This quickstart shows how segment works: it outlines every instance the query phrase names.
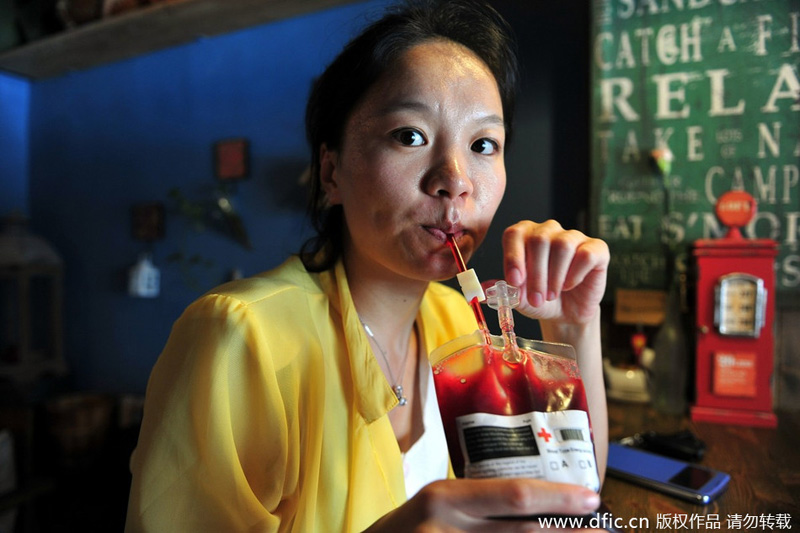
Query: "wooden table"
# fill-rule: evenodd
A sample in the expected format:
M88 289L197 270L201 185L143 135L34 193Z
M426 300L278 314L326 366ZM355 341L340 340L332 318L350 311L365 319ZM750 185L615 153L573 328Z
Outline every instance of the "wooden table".
M778 412L778 428L770 429L693 422L686 417L670 416L657 413L647 405L609 401L609 440L616 440L645 431L673 432L688 429L706 443L706 453L700 464L731 474L731 482L726 492L709 505L697 505L607 476L602 491L602 499L623 531L761 531L800 530L800 412Z

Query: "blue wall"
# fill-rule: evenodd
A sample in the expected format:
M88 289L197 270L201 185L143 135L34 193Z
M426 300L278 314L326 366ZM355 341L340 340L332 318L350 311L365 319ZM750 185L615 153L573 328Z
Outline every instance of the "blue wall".
M311 80L367 21L380 14L388 0L373 0L188 44L133 59L30 84L0 77L3 102L9 92L13 110L29 106L30 112L0 118L0 127L10 130L19 147L0 147L0 157L13 156L12 184L3 182L0 195L27 201L33 229L52 243L65 258L65 351L70 369L68 386L76 389L142 393L150 371L181 311L203 291L227 279L233 267L248 275L276 266L309 235L304 216L304 190L297 182L309 159L303 131L304 106ZM517 137L507 157L509 188L495 225L473 263L483 279L502 276L500 234L506 225L524 218L539 220L554 216L574 227L588 185L588 14L542 1L521 3L510 0L494 2L516 27L522 45L523 87L517 118ZM194 233L179 215L167 216L166 237L151 249L162 274L161 297L137 300L126 295L126 273L146 246L130 237L130 206L135 203L161 200L170 205L166 193L177 185L189 197L209 196L214 186L211 143L229 137L248 137L251 148L251 178L238 184L234 200L255 245L250 252L215 232ZM194 268L189 278L166 257L177 251L200 254L215 261L211 268ZM517 331L532 336L519 320Z
M29 136L28 125L30 90L30 84L25 80L11 76L0 74L0 185L0 217L13 211L28 214L29 203L28 194L28 169L29 153L28 146Z
M276 266L309 234L304 219L304 191L297 181L308 160L302 118L310 81L330 60L378 3L372 2L288 20L190 44L126 61L31 84L30 198L32 224L64 257L66 267L65 310L65 348L74 388L142 392L149 372L166 339L173 322L190 301L212 286L226 280L233 267L247 275ZM166 238L153 246L153 256L162 273L162 295L155 299L136 299L126 295L126 272L147 246L130 238L130 208L133 203L162 200L169 206L168 191L178 185L188 198L210 197L217 182L213 174L211 145L219 139L242 136L250 139L251 178L237 184L234 202L251 234L254 250L248 251L214 231L197 234L177 215L167 215ZM166 257L179 250L214 260L214 266L193 268L189 279Z

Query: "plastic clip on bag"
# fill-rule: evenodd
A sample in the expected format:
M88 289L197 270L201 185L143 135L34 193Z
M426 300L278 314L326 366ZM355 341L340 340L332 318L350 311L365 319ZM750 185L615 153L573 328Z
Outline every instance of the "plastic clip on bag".
M437 348L431 355L435 386L452 466L457 477L479 478L492 477L524 477L577 484L599 492L600 485L585 391L572 346L518 338L514 334L512 309L519 303L518 290L501 281L487 291L488 305L498 311L502 336L489 335L484 323L479 322L480 329L470 335L459 337Z

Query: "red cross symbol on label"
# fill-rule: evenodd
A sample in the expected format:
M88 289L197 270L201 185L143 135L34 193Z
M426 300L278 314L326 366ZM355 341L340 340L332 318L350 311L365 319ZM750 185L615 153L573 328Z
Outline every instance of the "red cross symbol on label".
M549 440L553 435L547 432L546 428L542 428L538 434L536 435L544 439L546 443L549 443Z

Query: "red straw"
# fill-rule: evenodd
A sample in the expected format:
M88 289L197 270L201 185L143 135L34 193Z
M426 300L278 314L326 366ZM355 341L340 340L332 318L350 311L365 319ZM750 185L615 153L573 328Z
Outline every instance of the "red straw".
M491 344L488 327L479 301L477 297L475 297L469 302L471 306L480 330L484 332L488 343ZM453 234L448 234L447 239L447 243L451 250L460 273L467 270L465 262L458 247Z
M448 245L450 248L460 272L466 272L467 268L460 251L455 240L454 235L448 233Z

